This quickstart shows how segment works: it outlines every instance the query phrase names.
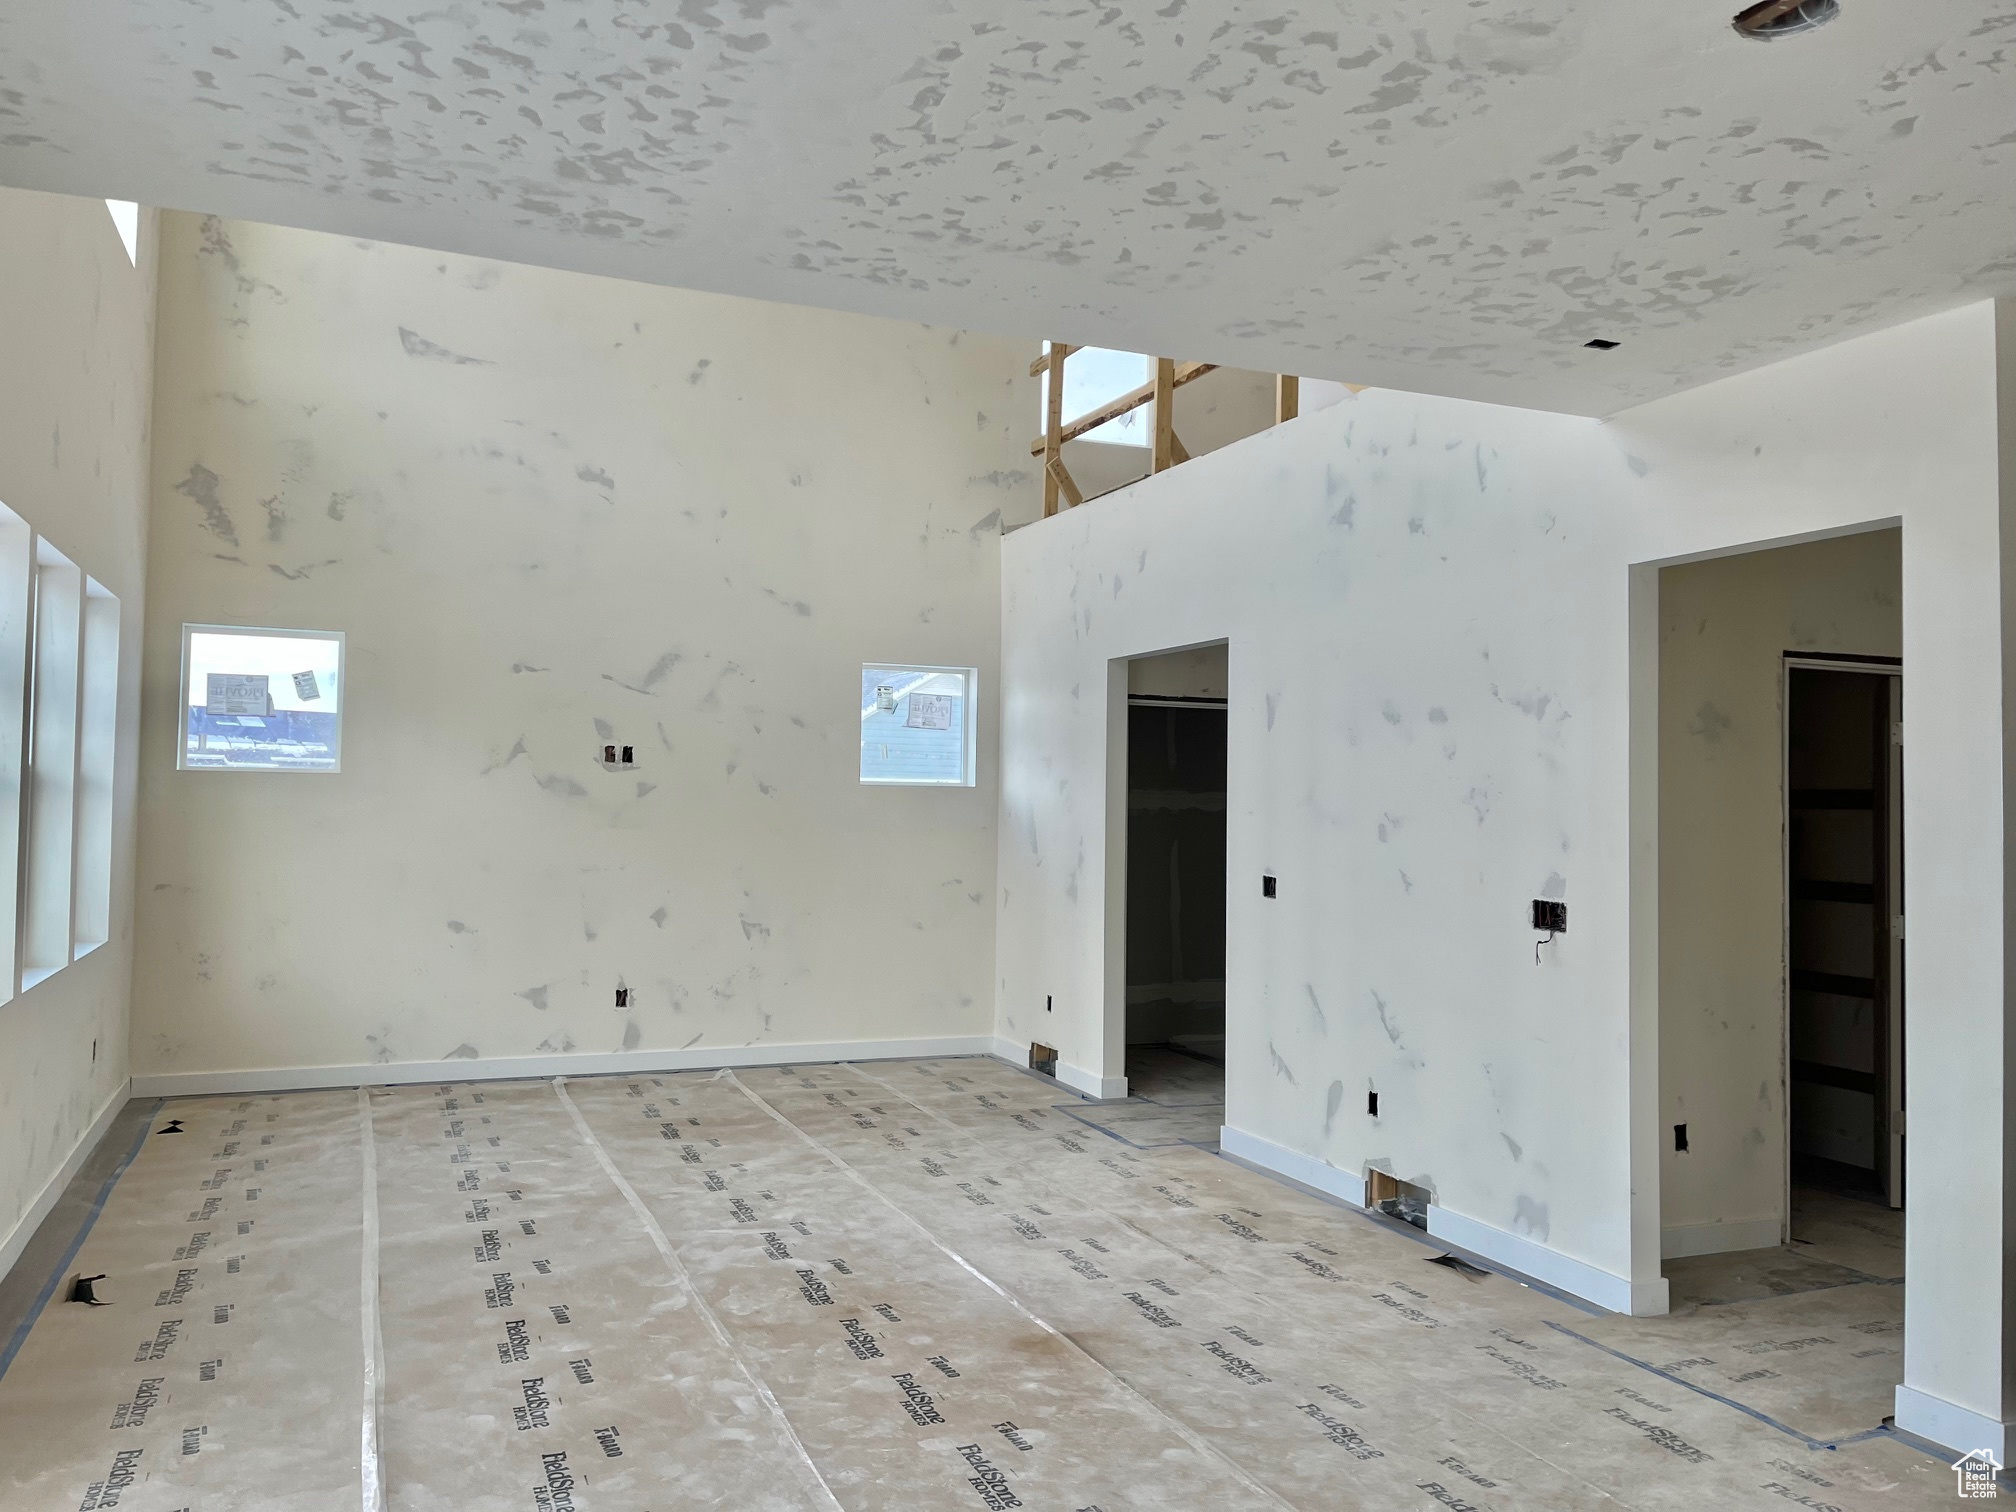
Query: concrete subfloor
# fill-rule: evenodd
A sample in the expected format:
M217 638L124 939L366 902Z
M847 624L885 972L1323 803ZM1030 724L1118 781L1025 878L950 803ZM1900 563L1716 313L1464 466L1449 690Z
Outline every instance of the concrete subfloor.
M1147 1122L1208 1110L1172 1084L1163 1103L1089 1104L1001 1061L964 1059L176 1100L160 1108L64 1274L105 1272L103 1309L52 1301L38 1311L0 1383L0 1505L12 1512L207 1512L371 1507L376 1482L391 1512L730 1509L1228 1509L1931 1508L1954 1495L1945 1463L1880 1426L1888 1403L1825 1385L1842 1367L1821 1344L1894 1346L1889 1286L1865 1282L1693 1305L1669 1320L1613 1319L1499 1275L1446 1268L1419 1235L1301 1192Z

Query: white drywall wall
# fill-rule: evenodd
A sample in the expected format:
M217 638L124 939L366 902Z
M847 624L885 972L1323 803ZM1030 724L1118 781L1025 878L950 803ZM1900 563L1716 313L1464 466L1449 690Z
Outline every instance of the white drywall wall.
M1678 1154L1670 1137L1660 1140L1663 1247L1667 1254L1696 1254L1777 1244L1785 1215L1786 1135L1783 828L1783 653L1788 650L1895 657L1902 654L1900 531L1886 530L1668 567L1660 574L1659 718L1660 1125L1688 1124L1689 1150Z
M109 942L0 1007L0 1270L4 1270L60 1188L102 1114L125 1095L133 940L132 915L134 780L138 734L153 286L153 217L143 214L138 268L130 261L103 201L0 190L0 330L6 331L6 360L0 363L0 499L119 598L121 613Z
M313 1068L385 1063L387 1077L569 1054L655 1058L777 1047L988 1034L992 968L999 530L1041 507L1029 459L1027 344L251 225L166 217L143 793L144 912L135 1061L144 1080L245 1071L308 1082ZM347 631L343 772L336 776L175 770L178 630L191 620ZM971 789L864 788L857 780L862 661L976 666L981 678L979 785ZM605 771L598 756L606 742L635 746L637 770Z
M1907 1382L1982 1424L2001 1419L2001 1243L1958 1187L1963 1169L1998 1191L2002 1156L2002 733L1981 698L2000 683L2001 604L1994 307L1978 304L1633 410L1608 423L1374 390L1016 534L1003 543L1004 699L998 1034L1026 1040L1049 993L1048 1038L1092 1076L1118 1073L1109 936L1119 917L1110 749L1127 680L1115 660L1223 637L1230 641L1228 1124L1248 1138L1337 1169L1342 1191L1371 1163L1427 1185L1470 1238L1609 1305L1659 1309L1657 562L1904 521L1904 646L1913 671L1907 849L1915 935L1909 959L1914 1216ZM1572 929L1536 962L1527 901L1550 893L1570 901ZM1261 899L1261 872L1279 874L1280 899Z
M1128 666L1128 690L1130 694L1166 698L1173 697L1226 698L1229 683L1228 648L1223 643L1135 659Z

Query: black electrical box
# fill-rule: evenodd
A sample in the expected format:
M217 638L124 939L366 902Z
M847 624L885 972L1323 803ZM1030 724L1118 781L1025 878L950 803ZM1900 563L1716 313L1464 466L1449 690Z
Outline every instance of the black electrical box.
M1565 902L1537 899L1532 901L1532 926L1534 930L1562 934L1567 931L1567 911Z

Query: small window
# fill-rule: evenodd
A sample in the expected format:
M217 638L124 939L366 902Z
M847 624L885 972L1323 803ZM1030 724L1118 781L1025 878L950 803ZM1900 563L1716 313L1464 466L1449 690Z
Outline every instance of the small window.
M1152 363L1146 355L1085 346L1071 351L1064 364L1063 421L1067 424L1107 403L1152 381ZM1124 445L1148 447L1152 433L1154 404L1152 400L1087 432L1081 439ZM1051 375L1045 370L1039 390L1038 433L1047 426L1048 387Z
M865 784L974 785L975 669L865 664L862 673L860 780Z
M134 202L112 200L108 199L105 203L130 262L137 266L137 246L139 206Z
M344 640L343 633L184 625L183 699L186 715L179 765L185 769L280 770L326 772L340 771L341 709Z

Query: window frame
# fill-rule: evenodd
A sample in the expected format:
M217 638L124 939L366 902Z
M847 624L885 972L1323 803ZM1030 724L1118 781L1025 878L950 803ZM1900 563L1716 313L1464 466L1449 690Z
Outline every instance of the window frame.
M265 773L323 776L342 774L344 720L347 715L347 639L345 631L281 627L184 622L182 629L180 670L178 681L178 716L175 722L176 770L183 772L230 772L242 775ZM333 641L336 646L336 687L337 715L332 764L326 767L191 765L188 761L188 747L192 637L196 635L229 635Z
M941 675L958 676L962 681L961 706L961 777L951 780L909 777L872 777L859 770L862 757L861 749L857 746L857 771L859 786L866 788L906 787L940 789L977 788L977 720L979 697L979 669L972 667L934 665L870 660L859 664L861 673L918 675L920 679ZM866 724L867 710L862 710L862 724Z
M1151 399L1128 414L1115 417L1074 440L1071 445L1086 442L1128 450L1145 452L1152 449L1155 401ZM1067 385L1072 373L1070 361L1088 352L1135 358L1143 365L1139 382L1117 390L1074 414L1067 411L1060 415L1060 424L1067 426L1120 395L1154 382L1154 359L1149 355L1116 348L1072 348L1064 366ZM1042 435L1048 424L1048 391L1054 373L1047 364L1039 376L1037 432ZM1100 431L1130 429L1138 415L1143 439L1119 439L1112 435L1101 435ZM1042 345L1042 355L1047 358L1055 344L1046 340Z
M112 935L114 849L120 733L132 710L119 698L124 664L121 599L16 512L0 501L0 829L14 828L14 866L0 869L0 914L12 913L12 934L0 936L0 1005L12 1002L104 945Z

